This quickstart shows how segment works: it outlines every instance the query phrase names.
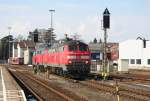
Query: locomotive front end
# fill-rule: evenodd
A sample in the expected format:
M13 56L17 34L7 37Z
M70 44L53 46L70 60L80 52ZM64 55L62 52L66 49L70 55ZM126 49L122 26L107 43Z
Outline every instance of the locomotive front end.
M69 49L68 56L67 55L68 62L67 67L69 74L73 75L75 77L80 78L84 77L83 78L87 76L90 72L90 61L91 57L90 56L90 52L87 44L80 42L76 42L68 44L68 51Z

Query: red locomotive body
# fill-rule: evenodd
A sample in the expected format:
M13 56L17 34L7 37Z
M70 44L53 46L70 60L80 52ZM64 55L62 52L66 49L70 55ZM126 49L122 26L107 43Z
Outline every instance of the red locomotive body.
M87 44L84 43L79 41L71 40L63 43L52 46L51 48L41 49L36 50L36 51L33 56L32 60L34 68L37 69L38 67L42 68L47 67L53 72L60 74L69 74L75 77L84 77L88 75L90 71L90 52Z

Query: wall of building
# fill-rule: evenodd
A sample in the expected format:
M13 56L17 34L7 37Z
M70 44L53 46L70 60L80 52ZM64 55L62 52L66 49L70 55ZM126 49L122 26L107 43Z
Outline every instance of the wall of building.
M102 50L102 44L100 43L89 43L89 48L91 52L91 72L99 72L100 70L101 65L102 67L102 61L101 63L102 59L102 53L103 55Z
M23 58L24 56L24 51L21 47L20 49L19 43L17 46L18 50L18 56L19 58Z
M17 51L19 50L15 49L13 51L13 58L18 56Z
M27 48L24 52L24 64L32 64L32 58L34 50L33 48Z
M15 48L13 43L12 52L12 56L13 58L18 56L18 50L16 49Z
M25 50L24 53L24 64L28 64L29 62L29 50Z
M107 43L107 50L106 48L107 51L108 59L112 61L114 61L118 60L119 56L119 54L118 43Z
M124 70L121 66L122 65L121 60L125 60L124 59L128 60L128 67L131 68L137 68L135 69L139 68L150 67L150 64L147 63L148 59L150 59L150 42L147 41L147 47L145 48L143 48L143 41L141 40L129 40L119 43L119 68L122 68L122 69L119 70Z

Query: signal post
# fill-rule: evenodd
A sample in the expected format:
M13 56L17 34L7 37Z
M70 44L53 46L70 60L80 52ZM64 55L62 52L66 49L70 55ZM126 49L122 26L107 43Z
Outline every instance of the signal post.
M110 14L107 8L106 8L104 12L103 13L103 23L104 37L103 50L103 67L102 76L104 80L105 80L108 75L107 69L108 65L107 51L106 48L107 50L107 35L108 37L107 33L107 29L111 28L110 27Z

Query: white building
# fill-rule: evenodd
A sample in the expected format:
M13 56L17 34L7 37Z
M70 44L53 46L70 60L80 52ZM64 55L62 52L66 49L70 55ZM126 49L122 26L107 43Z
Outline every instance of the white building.
M18 58L24 58L24 50L26 49L26 45L24 41L20 41L20 43L19 41L17 45L18 53Z
M147 67L150 68L150 41L146 41L146 47L144 47L144 43L143 40L129 40L119 43L119 52L118 67L118 71L129 71L127 70L131 68L136 69L142 69L146 67L147 69Z
M24 51L24 64L32 64L32 59L33 53L35 49L35 45L33 41L31 41L27 40L29 41L25 41L26 49Z
M24 60L24 64L31 64L33 52L35 47L35 45L33 41L25 40L17 42L15 42L13 44L13 57L11 58L22 58Z
M12 51L12 58L17 57L18 57L18 50L17 46L18 42L14 42L12 48L13 46Z

